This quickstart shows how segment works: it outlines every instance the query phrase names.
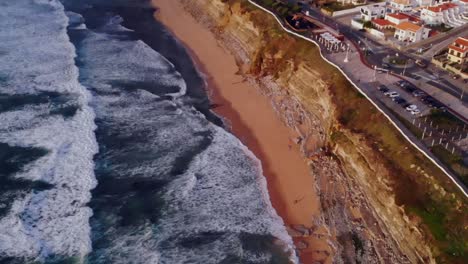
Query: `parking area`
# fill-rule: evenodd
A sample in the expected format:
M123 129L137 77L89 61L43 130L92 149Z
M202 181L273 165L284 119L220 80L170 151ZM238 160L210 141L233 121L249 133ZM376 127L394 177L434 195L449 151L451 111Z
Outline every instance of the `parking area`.
M378 98L390 109L391 109L406 119L411 121L413 119L430 114L431 109L437 109L444 110L444 106L434 98L410 83L403 80L398 81L393 83L386 80L384 71L381 73L376 75L376 81L371 84L374 89L373 94Z

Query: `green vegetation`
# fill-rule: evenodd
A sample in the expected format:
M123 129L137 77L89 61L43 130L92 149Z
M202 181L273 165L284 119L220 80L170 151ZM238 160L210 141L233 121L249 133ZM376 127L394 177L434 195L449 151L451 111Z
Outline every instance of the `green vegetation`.
M443 147L439 145L435 146L431 148L432 153L435 155L454 172L465 185L468 185L468 170L466 166L463 162L463 160L461 156L454 154L447 150Z
M281 17L285 17L289 15L297 13L301 11L301 7L299 5L290 3L286 3L282 1L278 0L255 0L257 3L273 11Z
M396 56L394 56L389 58L388 59L389 63L397 65L403 65L407 63L407 60L404 58Z
M393 110L389 108L388 110L407 128L411 131L411 133L415 135L417 138L421 138L422 136L422 132L418 127L414 125L406 119Z
M332 13L338 11L349 9L356 7L356 5L350 4L344 4L337 2L330 2L332 3L327 3L322 6L322 10L323 9L327 11Z
M447 131L450 130L454 131L457 127L461 130L465 125L463 121L462 121L452 114L446 111L437 110L433 109L435 110L431 110L431 112L429 116L428 115L428 120L433 122L433 125L438 125L439 128Z
M363 27L366 28L376 29L376 28L372 23L371 21L366 21L363 23Z
M449 26L448 26L443 23L439 25L432 25L434 26L428 25L429 29L430 28L437 31L442 32L447 32L454 28Z

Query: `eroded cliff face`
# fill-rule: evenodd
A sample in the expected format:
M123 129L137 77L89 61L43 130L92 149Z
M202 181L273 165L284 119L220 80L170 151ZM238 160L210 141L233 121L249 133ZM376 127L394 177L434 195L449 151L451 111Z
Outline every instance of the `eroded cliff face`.
M435 256L440 255L431 234L416 213L410 215L408 206L423 202L404 192L428 192L431 199L447 201L454 210L462 213L466 208L465 202L442 186L440 173L420 155L411 153L416 152L406 143L396 148L391 144L405 142L378 111L369 104L358 107L352 104L366 102L338 72L320 58L317 48L310 43L296 39L284 33L270 16L240 0L178 0L185 4L187 10L214 32L222 44L237 57L240 69L251 81L255 82L265 95L271 97L272 105L286 124L297 131L298 141L301 145L305 160L310 163L312 170L311 177L315 177L317 186L311 186L320 194L321 214L310 223L311 239L303 234L291 233L302 256L307 255L319 263L435 263ZM319 250L305 246L320 230L320 236L327 236L329 248ZM387 155L401 155L403 159L405 154L414 155L404 161L405 165L394 165ZM369 124L350 125L350 122L376 123L375 127ZM366 111L366 120L358 119ZM379 123L389 131L380 130ZM413 191L410 186L418 186ZM325 227L325 232L319 227Z

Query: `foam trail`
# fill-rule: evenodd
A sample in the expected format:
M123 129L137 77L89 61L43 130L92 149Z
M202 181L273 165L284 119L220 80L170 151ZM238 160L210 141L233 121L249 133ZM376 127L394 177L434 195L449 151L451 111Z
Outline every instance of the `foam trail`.
M10 205L4 216L0 216L0 258L13 258L24 262L33 260L42 261L53 258L82 258L91 251L89 219L93 213L86 205L90 199L90 190L95 187L93 155L98 151L94 133L94 113L88 105L92 95L78 83L78 70L74 64L75 50L68 37L66 29L68 22L63 6L56 0L3 0L0 15L0 47L2 64L0 64L0 93L5 100L6 106L0 110L0 142L7 144L7 150L24 149L18 153L25 159L9 161L18 163L19 170L1 170L13 187L15 182L21 182L20 186L1 195L11 195L4 199ZM30 158L27 153L42 150L43 154Z
M86 29L71 30L80 63L80 73L82 84L93 92L94 97L92 105L96 113L97 138L101 151L96 157L96 174L99 184L94 192L91 203L94 214L91 220L93 235L93 251L87 260L91 263L128 263L129 259L137 263L185 263L264 263L274 260L282 264L294 258L292 239L287 234L283 223L271 205L259 161L239 140L222 128L208 121L205 116L192 105L192 92L186 87L192 87L175 68L179 54L162 55L137 37L138 33L121 25L124 20L110 6L108 10L100 4L101 13L95 14L84 8L76 7L70 11L82 14L85 20ZM158 40L167 42L168 35L163 36ZM153 23L152 13L148 13L149 19ZM127 11L132 7L124 6ZM100 21L94 20L99 15Z

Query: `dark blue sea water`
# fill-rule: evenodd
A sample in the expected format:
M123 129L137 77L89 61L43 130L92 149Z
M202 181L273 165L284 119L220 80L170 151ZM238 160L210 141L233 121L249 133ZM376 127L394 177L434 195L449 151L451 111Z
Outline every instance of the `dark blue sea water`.
M145 0L0 0L0 263L286 263L291 257L291 242L281 220L271 206L259 162L245 146L224 128L221 119L211 112L204 81L185 50L152 15L154 11Z

